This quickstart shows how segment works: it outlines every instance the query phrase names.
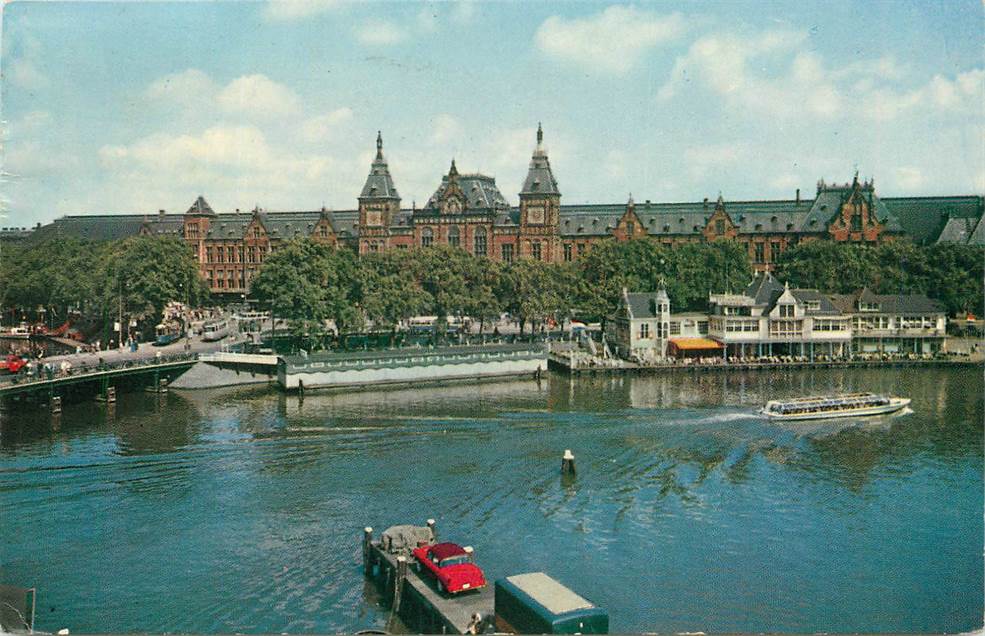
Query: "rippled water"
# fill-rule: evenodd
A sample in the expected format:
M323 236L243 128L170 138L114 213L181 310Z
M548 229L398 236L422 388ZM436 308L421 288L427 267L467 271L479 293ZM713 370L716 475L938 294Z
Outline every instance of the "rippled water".
M361 577L359 539L364 525L378 528L435 517L441 537L473 545L489 579L531 570L546 571L609 610L613 631L959 631L981 626L983 610L983 382L980 368L898 372L894 370L688 375L516 382L349 395L308 393L304 402L262 389L122 396L114 408L88 403L69 405L57 421L40 411L0 414L0 581L39 588L37 628L81 632L336 632L383 626L388 618L375 592ZM753 412L768 398L853 389L879 390L913 398L912 414L861 421L779 424L762 421ZM558 474L563 449L576 453L578 476L569 481Z

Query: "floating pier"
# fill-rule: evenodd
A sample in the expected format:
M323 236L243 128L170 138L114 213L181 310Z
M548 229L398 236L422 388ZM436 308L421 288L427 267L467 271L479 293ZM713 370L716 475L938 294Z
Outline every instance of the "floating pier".
M439 593L432 578L417 572L413 565L413 557L392 554L381 547L380 542L373 539L373 531L371 527L364 529L363 544L364 571L367 577L375 582L385 596L391 599L391 608L414 633L451 634L471 634L484 632L483 625L492 625L494 609L494 592L490 581L486 587L476 591L465 592L452 597ZM428 527L433 528L433 521L429 520Z

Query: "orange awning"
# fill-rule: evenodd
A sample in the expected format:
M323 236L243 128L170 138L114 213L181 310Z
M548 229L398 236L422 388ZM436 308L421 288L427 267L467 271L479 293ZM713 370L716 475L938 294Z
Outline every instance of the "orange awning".
M724 348L724 345L711 339L694 337L681 337L677 338L670 338L669 342L675 345L678 350L719 350Z

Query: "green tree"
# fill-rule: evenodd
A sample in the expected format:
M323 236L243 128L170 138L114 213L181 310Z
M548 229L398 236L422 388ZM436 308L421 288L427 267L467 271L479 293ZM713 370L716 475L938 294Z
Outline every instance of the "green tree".
M104 245L100 255L101 265L97 273L94 293L107 326L122 314L124 319L134 319L144 331L153 327L160 319L167 302L176 301L195 306L201 303L207 294L191 249L181 239L169 237L138 236Z
M413 254L405 251L391 251L364 255L359 259L358 278L360 305L367 320L371 320L376 328L385 327L395 329L399 322L429 310L433 300L430 294L425 291L414 275Z

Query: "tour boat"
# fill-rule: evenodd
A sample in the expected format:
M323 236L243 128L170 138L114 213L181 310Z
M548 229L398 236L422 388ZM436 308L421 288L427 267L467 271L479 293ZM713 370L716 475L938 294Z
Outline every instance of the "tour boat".
M910 404L911 400L907 398L891 397L870 393L853 393L829 396L820 396L770 401L760 410L761 414L770 419L783 420L801 420L867 416L891 413L898 411Z

